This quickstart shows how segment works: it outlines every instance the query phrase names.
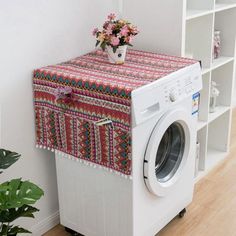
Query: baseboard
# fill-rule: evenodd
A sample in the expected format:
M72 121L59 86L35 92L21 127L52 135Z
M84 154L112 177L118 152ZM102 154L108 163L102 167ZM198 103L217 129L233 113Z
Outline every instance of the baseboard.
M59 224L59 211L58 211L53 214L45 219L41 221L32 227L30 230L31 231L33 236L41 236L46 232L50 230L52 228L58 224Z

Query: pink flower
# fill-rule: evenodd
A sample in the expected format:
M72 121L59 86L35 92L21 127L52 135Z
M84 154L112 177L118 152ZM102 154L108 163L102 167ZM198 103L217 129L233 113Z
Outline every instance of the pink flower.
M107 36L108 35L111 35L113 30L113 24L108 24L106 31Z
M103 25L103 27L105 30L110 23L109 22L109 21L105 21Z
M55 96L56 100L65 98L67 98L65 97L70 98L72 94L72 89L69 87L64 87L60 88L57 88L55 91Z
M131 29L132 33L135 35L139 33L139 31L136 26L133 26Z
M98 30L98 28L95 28L92 32L93 36L95 36L97 34Z
M129 29L127 25L123 26L120 32L120 35L123 36L127 36L127 35L129 31Z
M107 18L110 20L110 21L115 19L116 17L117 16L113 13L110 13Z
M112 46L118 46L120 42L119 38L118 38L114 36L112 38L111 36L111 41L110 42Z
M133 37L129 36L125 39L126 43L130 43L131 44L133 40Z

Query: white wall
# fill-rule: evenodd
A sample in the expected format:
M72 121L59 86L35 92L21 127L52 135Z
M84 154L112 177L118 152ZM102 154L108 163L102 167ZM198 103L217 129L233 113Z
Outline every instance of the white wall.
M27 219L21 221L26 228L30 228L34 230L34 235L41 235L45 229L57 221L58 204L54 158L52 153L42 150L37 150L34 146L35 141L34 130L34 120L32 90L32 72L34 68L38 68L50 64L54 64L77 56L93 49L95 41L91 34L93 27L101 25L105 17L108 13L116 11L118 7L118 0L17 0L0 0L0 86L1 126L1 147L16 151L22 154L22 158L1 176L1 182L10 178L22 177L25 179L29 179L38 184L44 189L45 195L36 206L41 209L37 215L35 220Z
M136 25L140 31L139 35L135 38L134 43L134 47L136 48L154 52L178 55L182 55L182 39L186 36L182 35L183 17L182 13L185 6L185 1L179 0L159 0L161 1L153 0L144 1L138 0L123 0L123 13L124 17L128 19ZM145 4L148 4L145 10ZM174 19L175 25L173 26L173 21ZM158 14L158 17L155 16Z

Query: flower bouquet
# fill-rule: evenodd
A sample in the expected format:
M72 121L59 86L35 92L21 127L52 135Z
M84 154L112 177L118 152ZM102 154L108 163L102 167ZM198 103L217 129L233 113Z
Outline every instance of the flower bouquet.
M102 31L97 28L93 29L93 34L96 38L97 42L96 43L96 47L99 46L101 47L103 51L107 50L109 62L117 64L122 64L124 63L127 47L128 46L132 46L132 41L134 36L138 34L139 32L136 26L134 26L129 22L126 20L121 19L117 20L115 15L116 14L112 13L108 15L107 19L103 25Z

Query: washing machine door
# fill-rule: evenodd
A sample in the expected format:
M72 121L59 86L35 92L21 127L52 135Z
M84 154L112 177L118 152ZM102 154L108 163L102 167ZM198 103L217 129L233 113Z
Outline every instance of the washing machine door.
M146 149L144 163L144 179L149 191L158 196L165 196L170 193L176 182L181 176L183 172L184 167L189 157L189 153L191 145L193 145L193 126L192 128L193 121L190 115L184 110L180 109L168 112L164 115L163 115L154 128L151 135Z

